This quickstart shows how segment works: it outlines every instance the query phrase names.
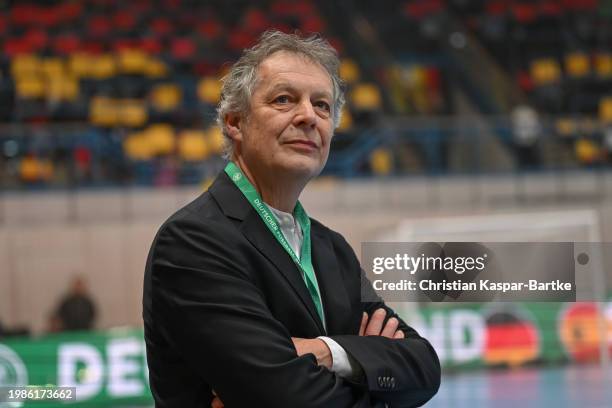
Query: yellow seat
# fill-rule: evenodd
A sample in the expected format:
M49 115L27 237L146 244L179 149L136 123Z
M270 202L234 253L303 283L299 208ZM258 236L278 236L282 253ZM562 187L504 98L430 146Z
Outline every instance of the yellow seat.
M199 81L197 91L198 96L201 101L214 105L216 105L219 101L221 93L221 84L219 80L213 77L204 77Z
M16 86L16 94L18 98L27 99L33 99L44 98L46 89L45 86L45 81L37 76L27 77L23 76L16 79L15 88Z
M149 144L154 155L167 155L173 153L175 148L175 138L173 126L166 124L155 124L148 127L145 131L146 139Z
M52 161L48 159L41 159L39 162L38 166L39 178L40 180L48 182L52 180L54 173L54 167Z
M180 87L174 84L161 84L156 86L152 89L150 97L152 105L156 110L164 112L167 111L171 111L177 108L181 102L182 98L182 91Z
M89 55L84 53L76 53L69 56L67 63L67 68L70 73L78 78L82 77L86 78L91 76L92 67L96 60Z
M119 71L126 74L142 74L146 72L146 67L149 61L146 53L141 50L135 49L126 49L120 51L117 58L118 66Z
M129 127L140 127L145 125L148 119L148 113L145 105L143 101L139 100L131 99L126 99L120 102L119 121L122 125Z
M208 144L211 153L220 155L223 153L225 145L225 138L221 130L218 126L211 126L206 133L207 133Z
M119 108L115 100L105 97L93 97L90 102L89 118L92 124L99 126L109 127L117 125L119 122Z
M555 127L558 133L562 137L571 137L575 133L577 129L576 122L569 118L561 118L555 121Z
M599 105L599 116L601 121L605 123L612 123L612 96L608 96L601 99Z
M353 120L349 110L348 110L345 105L342 110L342 112L340 122L337 131L347 131L351 129L353 125Z
M352 104L356 109L361 110L372 111L380 109L382 105L382 99L379 88L375 84L367 83L362 83L355 86L350 95Z
M74 101L76 100L79 94L79 84L76 78L62 74L55 78L48 80L46 84L47 86L46 95L49 100Z
M152 78L159 78L167 76L168 72L168 69L165 63L157 59L150 58L144 68L144 73L147 77Z
M580 139L576 141L575 148L576 156L579 161L584 164L591 164L595 162L600 158L601 154L601 149L596 143L591 140L587 139Z
M339 70L339 74L342 80L349 84L355 83L355 82L359 81L360 77L360 70L357 64L351 59L341 59Z
M598 76L601 78L607 79L612 77L612 54L608 53L601 53L595 56L595 70Z
M40 59L36 55L26 54L22 54L14 57L11 61L11 76L18 79L24 76L29 77L35 76L39 74L40 63Z
M126 155L132 160L138 161L145 160L149 160L154 157L154 153L152 147L149 142L146 135L142 132L137 132L131 134L126 137L123 143L123 149Z
M116 61L113 55L107 54L96 56L92 58L90 69L90 74L92 78L97 79L106 79L111 77L115 75L117 71L117 66Z
M19 175L22 181L29 182L35 182L40 179L39 164L39 160L33 156L28 155L22 159L19 164Z
M393 166L393 161L391 153L388 148L377 148L371 153L370 158L370 164L373 171L375 175L384 176L390 174Z
M580 78L585 76L590 73L590 64L588 56L585 54L580 52L570 53L571 54L566 55L565 60L565 65L566 71L570 77Z
M533 79L535 85L544 85L558 82L561 75L561 71L558 63L555 59L551 58L544 58L533 61L531 65L531 75Z
M64 75L65 73L65 64L62 58L55 57L41 59L40 70L44 76L45 75L48 80L53 80Z
M178 151L180 159L187 161L200 161L205 159L209 156L210 150L209 145L207 141L205 132L198 130L186 130L180 133L178 141Z

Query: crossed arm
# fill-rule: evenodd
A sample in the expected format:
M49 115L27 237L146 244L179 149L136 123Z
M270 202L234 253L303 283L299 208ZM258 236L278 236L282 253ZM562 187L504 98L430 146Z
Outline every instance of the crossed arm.
M233 237L219 232L215 225L180 221L166 226L160 233L151 259L153 308L159 332L175 350L180 350L190 371L217 392L220 400L227 406L250 406L255 400L259 406L326 407L370 407L381 401L400 407L421 405L437 391L440 379L439 362L431 346L381 302L365 304L363 310L371 314L363 314L359 335L351 334L329 336L363 367L364 375L360 382L345 380L327 369L333 364L329 350L323 340L293 338L285 326L272 315L262 293L245 272L250 269L245 259L235 256ZM379 379L393 377L397 380L392 389Z
M359 331L359 336L382 336L395 339L402 339L405 337L403 331L398 330L399 322L396 318L390 318L385 325L384 323L386 315L385 309L381 308L376 310L370 319L366 312L363 313ZM292 341L299 357L309 353L315 356L318 365L331 369L333 362L331 351L325 342L318 338L308 339L292 337ZM214 398L211 404L211 408L223 408L224 405L220 397L213 391Z

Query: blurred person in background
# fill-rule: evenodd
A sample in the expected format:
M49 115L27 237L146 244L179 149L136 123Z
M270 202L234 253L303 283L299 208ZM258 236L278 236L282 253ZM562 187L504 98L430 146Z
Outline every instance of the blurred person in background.
M440 363L432 346L377 297L378 302L361 302L362 286L371 291L354 252L342 236L307 216L298 199L306 184L320 173L328 158L330 143L344 99L338 74L338 59L334 49L320 37L303 38L274 31L263 34L256 46L247 50L224 79L217 120L227 138L228 164L207 192L172 216L161 227L150 250L145 273L143 307L150 385L157 407L368 407L377 406L408 407L422 405L436 393L440 384Z
M75 277L71 284L69 292L61 299L55 313L55 315L51 320L52 323L51 328L57 330L69 331L86 330L90 330L94 327L94 323L96 316L96 307L88 292L86 284L82 277Z

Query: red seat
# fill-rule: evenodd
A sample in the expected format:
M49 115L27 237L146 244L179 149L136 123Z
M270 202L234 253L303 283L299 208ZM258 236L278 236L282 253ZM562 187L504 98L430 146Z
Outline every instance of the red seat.
M197 32L207 39L210 40L217 38L221 34L223 29L220 23L213 19L208 19L204 21L197 24Z
M525 3L516 3L512 5L512 12L515 18L518 22L523 24L532 22L536 19L537 13L537 5Z
M164 36L169 34L173 31L173 27L171 23L168 19L162 18L160 17L152 20L149 27L156 35L160 36Z
M494 1L486 2L486 6L485 9L487 14L491 16L499 16L505 14L508 8L508 2L506 1L500 0L502 1Z
M260 32L264 31L269 26L269 22L265 14L261 10L257 9L251 9L244 15L243 20L244 21L243 25L245 29L256 32Z
M176 38L171 41L170 48L171 54L175 59L180 60L185 60L192 59L197 51L197 47L193 40L189 38Z
M237 29L230 33L228 41L228 44L232 50L236 51L240 51L245 48L252 46L256 40L256 36L244 30Z
M139 48L140 48L149 54L156 55L160 53L162 49L162 45L159 40L153 37L148 37L140 39L139 44Z
M95 16L90 19L88 25L88 31L91 36L96 37L105 37L110 33L112 29L112 25L108 18L100 15L101 16Z
M112 19L115 27L121 30L130 30L134 28L136 24L136 19L132 13L124 10L119 10L121 11L116 12Z
M52 46L55 52L59 54L66 55L72 53L76 51L80 48L80 42L79 38L75 35L69 34L65 34L54 38Z
M545 1L539 4L539 11L541 15L546 16L553 17L560 16L562 12L562 8L561 4L557 1Z
M10 38L4 41L4 52L7 56L12 57L19 54L28 54L33 51L30 44L24 41L20 38Z
M304 32L321 32L325 30L325 25L323 21L316 15L312 15L305 17L302 21L301 27Z
M45 31L38 29L30 29L24 36L23 41L29 45L31 50L38 51L45 47L48 42L48 36Z

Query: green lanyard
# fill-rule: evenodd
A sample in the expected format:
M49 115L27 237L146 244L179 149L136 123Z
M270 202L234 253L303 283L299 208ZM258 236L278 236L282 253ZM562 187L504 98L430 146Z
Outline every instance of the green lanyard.
M302 272L305 283L315 305L321 321L325 328L325 322L319 288L317 284L311 257L310 220L299 201L296 204L294 212L296 219L302 230L303 236L303 240L301 248L301 256L299 259L287 241L276 221L275 217L263 201L254 187L244 175L237 165L230 161L225 168L225 172L240 190L257 212L273 235L289 255Z

